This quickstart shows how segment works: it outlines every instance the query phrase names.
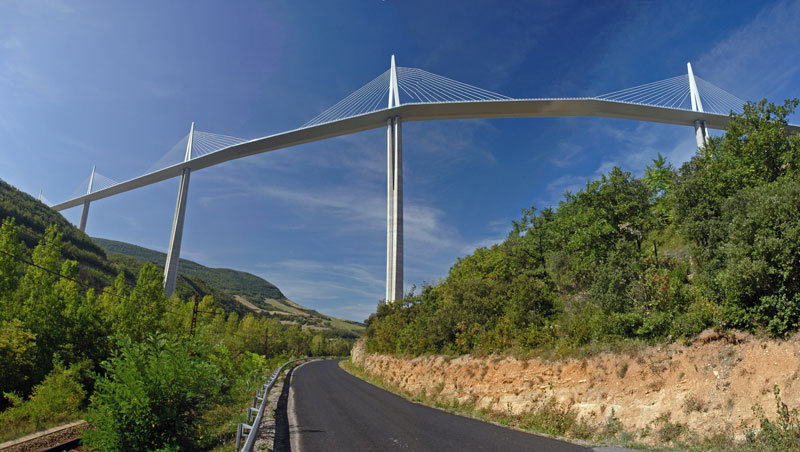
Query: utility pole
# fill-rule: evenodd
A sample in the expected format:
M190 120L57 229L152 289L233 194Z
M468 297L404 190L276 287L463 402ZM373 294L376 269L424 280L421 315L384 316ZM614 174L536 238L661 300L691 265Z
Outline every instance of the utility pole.
M194 298L194 302L191 322L190 329L190 336L194 338L194 329L195 331L197 317L199 301L199 295L195 294Z
M269 334L269 326L265 327L265 333L264 352L264 356L267 357L268 346Z

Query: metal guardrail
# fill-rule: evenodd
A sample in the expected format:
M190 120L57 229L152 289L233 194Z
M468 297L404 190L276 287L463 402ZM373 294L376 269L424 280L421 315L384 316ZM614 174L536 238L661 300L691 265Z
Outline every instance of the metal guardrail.
M235 451L246 452L252 452L258 433L258 429L264 413L265 408L268 402L267 395L274 385L282 371L291 364L301 361L314 358L299 358L285 363L272 373L268 381L257 390L256 394L253 398L253 407L248 408L247 420L249 424L243 423L238 423ZM247 429L245 442L240 450L241 439ZM251 423L251 417L255 412L255 417Z

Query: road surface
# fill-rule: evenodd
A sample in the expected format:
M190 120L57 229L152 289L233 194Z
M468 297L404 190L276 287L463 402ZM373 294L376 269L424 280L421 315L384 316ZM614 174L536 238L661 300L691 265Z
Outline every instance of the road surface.
M340 369L336 360L309 362L293 371L288 410L291 450L295 452L339 451L508 451L582 452L591 449L502 427L477 420L455 415L408 401L354 377Z

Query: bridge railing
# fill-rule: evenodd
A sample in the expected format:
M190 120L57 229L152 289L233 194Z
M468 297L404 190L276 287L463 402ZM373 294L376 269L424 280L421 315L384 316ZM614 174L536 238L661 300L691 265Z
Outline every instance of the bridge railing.
M273 372L267 382L258 389L253 399L253 407L248 408L247 415L247 420L249 424L245 423L238 423L237 432L235 450L242 452L251 452L258 436L258 430L266 407L268 403L268 395L281 373L290 365L302 361L312 359L307 357L293 360L286 362ZM243 446L241 443L242 437L246 435Z

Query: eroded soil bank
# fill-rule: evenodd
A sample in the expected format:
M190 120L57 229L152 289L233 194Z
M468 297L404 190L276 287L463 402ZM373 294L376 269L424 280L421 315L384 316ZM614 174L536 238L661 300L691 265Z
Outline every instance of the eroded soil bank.
M800 335L787 340L767 340L740 333L721 335L709 330L702 334L690 345L673 344L646 348L633 354L604 353L590 358L550 361L502 356L474 357L427 356L411 358L365 353L363 341L357 343L352 352L352 360L368 374L408 393L423 395L430 399L448 403L453 401L499 412L524 414L551 398L571 408L588 421L601 425L613 412L627 432L641 432L659 419L681 424L703 438L722 433L732 434L741 439L746 428L759 425L752 408L758 402L771 420L775 417L774 384L780 389L782 401L792 408L800 408Z

